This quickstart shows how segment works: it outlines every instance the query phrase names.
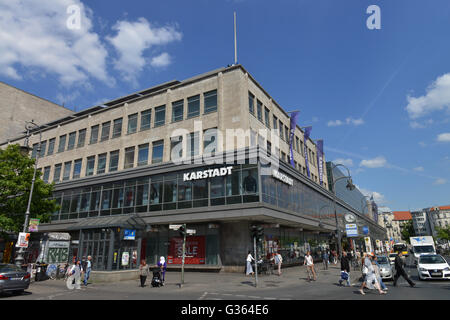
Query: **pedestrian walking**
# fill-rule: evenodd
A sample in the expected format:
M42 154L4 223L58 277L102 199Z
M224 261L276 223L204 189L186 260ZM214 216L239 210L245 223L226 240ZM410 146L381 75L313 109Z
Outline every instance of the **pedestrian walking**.
M278 266L278 275L281 276L281 267L283 259L280 253L278 252L277 252L274 257L275 264Z
M348 257L346 251L343 251L342 253L341 264L341 276L339 280L339 285L342 285L342 281L346 281L347 285L350 286L350 262Z
M254 273L251 262L256 260L251 256L251 251L248 251L248 253L246 261L246 275L247 275L251 274L253 277Z
M324 270L328 270L328 264L329 256L327 252L328 251L324 251L322 255L323 264L324 266Z
M313 280L316 281L316 274L314 268L314 264L313 259L310 253L310 251L308 251L305 256L304 265L306 265L307 269L308 277L308 281L311 281L311 273L313 276Z
M387 291L388 289L386 285L384 283L381 276L380 269L380 265L379 265L377 260L377 256L375 255L373 258L373 262L375 271L377 278L378 281L382 290Z
M87 258L85 265L84 267L83 265L84 275L84 286L87 286L91 271L92 265L92 257L89 255Z
M400 276L401 276L408 282L411 287L415 287L415 283L410 279L408 275L404 269L404 262L402 258L403 254L400 250L395 258L395 265L396 273L394 277L393 287L394 286L395 287Z
M150 272L149 270L149 266L147 264L145 259L142 259L139 269L140 275L140 283L141 287L145 287L145 283L148 276Z
M80 285L81 281L81 277L82 269L81 262L79 259L71 268L69 271L69 276L66 282L67 287L71 290L75 288L76 289L81 289Z
M365 253L364 252L361 259L362 271L362 282L361 286L359 290L362 295L365 295L364 290L365 286L366 288L366 283L367 277L369 270L369 266L370 268L371 264L369 259Z
M162 257L161 255L160 260L157 264L160 269L162 273L162 284L164 287L165 278L165 274L167 266L167 264L163 255Z
M379 283L378 283L374 267L372 263L371 258L373 255L372 253L368 253L365 258L364 260L363 269L363 275L365 274L364 280L362 285L360 289L361 295L365 295L363 288L365 287L368 289L377 289L380 295L381 294L386 294L386 292L381 290Z

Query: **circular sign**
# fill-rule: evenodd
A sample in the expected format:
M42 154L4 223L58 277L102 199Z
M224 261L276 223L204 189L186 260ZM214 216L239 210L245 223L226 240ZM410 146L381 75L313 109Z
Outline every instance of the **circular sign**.
M344 218L347 222L351 223L356 221L356 217L352 214L350 213L346 213L348 214L345 214Z

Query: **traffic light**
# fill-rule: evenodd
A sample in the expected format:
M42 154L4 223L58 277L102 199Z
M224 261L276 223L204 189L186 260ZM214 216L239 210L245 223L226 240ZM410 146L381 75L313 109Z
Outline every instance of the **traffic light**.
M264 236L264 228L261 226L252 225L250 228L251 232L252 239L255 238L259 242L263 240Z
M178 229L181 236L184 237L186 234L186 227L183 223L183 225L181 225L179 229Z
M259 242L263 241L264 237L264 228L261 226L259 226L258 225L256 235L258 243Z

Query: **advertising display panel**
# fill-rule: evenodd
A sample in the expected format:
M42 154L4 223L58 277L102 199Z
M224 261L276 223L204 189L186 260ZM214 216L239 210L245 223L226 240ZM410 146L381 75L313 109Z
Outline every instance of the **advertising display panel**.
M186 238L185 257L185 264L205 264L205 236L189 236ZM168 264L182 264L182 256L183 238L179 237L175 237L170 240L169 252L168 257Z

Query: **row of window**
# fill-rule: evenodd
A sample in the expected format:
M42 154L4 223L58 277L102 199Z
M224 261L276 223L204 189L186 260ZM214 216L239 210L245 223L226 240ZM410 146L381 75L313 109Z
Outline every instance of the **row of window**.
M249 91L249 111L252 115L257 117L260 122L266 125L266 127L270 129L270 111L267 107L263 106L262 102L255 98L255 96ZM290 131L288 126L284 125L282 121L278 119L274 114L273 116L272 122L274 130L278 130L279 136L281 140L289 144L290 140ZM293 144L293 149L304 158L304 143L299 137L295 136L295 140ZM307 148L309 162L316 167L316 157L314 152L309 147L305 147ZM255 102L256 104L256 116L255 113ZM263 115L263 107L264 109L264 118Z
M119 118L112 121L108 121L91 127L90 133L89 144L93 144L122 136L123 118ZM58 153L84 147L87 133L87 129L82 129L78 131L78 140L76 131L60 136L57 151ZM204 114L217 111L217 90L214 90L203 93L204 105ZM200 116L200 95L196 95L191 97L187 98L187 119ZM184 119L184 100L180 100L172 103L172 122L180 121ZM154 108L154 123L153 127L163 126L166 121L166 106L162 105ZM48 146L46 141L41 142L41 146L39 152L39 157L49 156L55 152L56 138L48 139ZM140 112L140 131L151 129L152 115L152 109L148 109ZM139 113L135 113L128 116L127 134L137 133L139 120ZM39 143L33 144L32 158L36 157L38 151Z

